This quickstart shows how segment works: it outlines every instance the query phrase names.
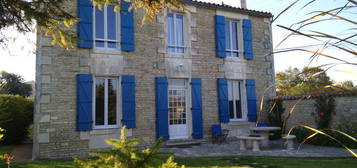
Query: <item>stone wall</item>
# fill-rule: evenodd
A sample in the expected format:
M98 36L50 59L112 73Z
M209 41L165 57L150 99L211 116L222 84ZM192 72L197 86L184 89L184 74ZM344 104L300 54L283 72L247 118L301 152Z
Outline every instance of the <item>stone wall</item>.
M155 141L155 111L154 78L161 76L170 76L170 62L166 52L164 15L162 14L153 22L140 26L139 24L135 25L135 52L99 53L90 49L74 49L66 50L50 45L50 38L45 37L40 30L37 35L36 72L36 101L34 119L34 137L33 158L69 158L75 156L87 156L91 149L108 147L102 143L104 139L119 137L119 129L105 130L96 130L88 132L75 132L76 122L76 73L91 73L95 75L115 75L131 74L136 76L136 128L128 131L128 136L132 138L139 138L146 144ZM189 6L190 11L188 16L190 21L189 46L190 54L178 60L183 62L185 67L189 65L187 78L202 78L202 91L204 134L205 139L210 137L210 125L218 124L217 89L216 82L217 78L226 76L228 70L226 60L215 57L214 16L217 12L217 9ZM244 60L246 68L244 75L248 78L256 78L257 97L259 101L268 86L274 83L273 58L271 54L272 46L270 19L256 16L243 15L252 20L253 34L253 46L254 60ZM68 1L66 10L74 14L76 9L76 1ZM143 14L141 11L135 13L135 22L140 24ZM243 122L229 125L248 127L251 123ZM274 90L266 93L271 96L275 95Z
M294 126L303 125L307 125L316 128L316 125L314 117L313 118L312 113L315 113L315 109L316 109L314 105L316 96L310 99L305 99L300 101L301 95L297 96L285 96L280 98L283 100L283 105L285 109L284 113L285 115L291 110L293 106L297 103L296 107L287 123L287 128L290 128ZM357 93L345 92L340 92L338 93L334 93L326 94L334 97L335 101L335 115L333 115L331 123L332 128L336 128L337 125L342 124L348 122L352 122L357 123ZM327 96L325 95L318 95L321 96Z

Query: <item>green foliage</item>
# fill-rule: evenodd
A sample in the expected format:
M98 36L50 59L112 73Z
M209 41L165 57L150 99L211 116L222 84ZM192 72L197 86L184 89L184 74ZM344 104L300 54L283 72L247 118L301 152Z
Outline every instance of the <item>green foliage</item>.
M325 146L329 146L340 147L342 146L335 141L323 135L319 134L306 141L305 143L314 145ZM357 143L351 139L342 134L332 130L323 130L325 133L333 137L349 148L356 149L357 149ZM296 135L297 139L298 142L302 142L308 137L312 134L315 133L314 131L298 127L300 128L295 128L292 132L292 134ZM343 132L355 138L357 138L357 124L349 124L345 123L342 125L338 126L338 130Z
M314 105L315 107L315 112L314 112L310 115L314 116L316 124L317 124L317 129L325 129L330 128L330 124L332 119L332 115L335 114L335 101L333 97L326 98L324 97L319 97L321 98L316 98L315 101Z
M15 95L0 95L0 127L6 130L2 143L9 144L17 144L22 142L26 137L28 133L28 129L29 125L33 122L33 111L34 109L33 100L29 98L25 98L21 96Z
M124 126L121 131L121 135L120 139L112 139L106 140L107 143L113 146L112 149L103 151L95 151L91 152L91 155L95 156L95 159L82 159L76 158L75 163L81 167L86 168L156 168L160 167L165 168L178 168L177 164L174 162L172 157L167 158L167 153L158 151L162 142L163 141L158 141L150 147L143 150L140 149L139 143L137 139L128 140L126 136L126 129ZM164 158L168 160L164 164L163 162Z
M269 112L268 116L269 124L272 126L276 126L282 128L283 128L284 122L283 114L285 110L285 109L283 105L283 100L279 99L275 99L270 108L271 111ZM282 136L280 135L286 131L283 130L276 130L278 131L274 131L274 135L270 138L274 139L278 139Z
M313 93L322 89L326 86L332 84L332 80L328 77L324 70L319 68L310 69L306 67L301 71L296 68L290 68L283 72L278 72L276 75L276 84L277 90L278 95L284 95L305 94L309 94Z
M75 13L71 13L65 5L75 0L31 0L33 1L25 0L1 0L0 5L0 13L2 17L0 23L0 30L3 30L8 27L15 27L20 32L31 32L34 26L43 30L46 35L52 38L51 45L58 45L64 48L74 48L74 45L77 41L75 33L71 30L73 27L79 20L75 15ZM182 4L177 0L131 0L133 10L143 9L144 15L142 22L144 23L149 20L154 20L156 15L161 12L165 7L176 8L182 8ZM115 4L115 11L119 12L121 0L92 0L93 4L100 7L104 4ZM9 41L4 34L0 39L0 43L7 42Z
M30 96L32 91L32 86L29 84L24 83L24 79L20 76L12 73L4 72L6 71L1 71L0 74L0 94L4 94L19 95L26 97Z

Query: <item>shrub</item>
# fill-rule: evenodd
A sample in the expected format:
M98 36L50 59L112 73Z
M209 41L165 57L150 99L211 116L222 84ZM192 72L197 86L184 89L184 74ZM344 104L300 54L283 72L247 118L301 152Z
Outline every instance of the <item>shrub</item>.
M112 139L106 140L107 143L113 145L112 149L103 151L95 151L90 153L97 158L93 159L82 159L76 158L75 162L79 167L88 168L149 168L179 168L179 166L173 161L173 157L168 157L167 153L159 151L161 141L157 141L154 145L141 151L138 140L134 139L130 140L127 140L126 135L126 129L124 126L121 131L121 135L120 139Z
M22 142L26 137L28 133L28 126L32 123L33 119L33 110L34 106L33 104L33 100L29 98L25 98L21 96L15 95L0 95L0 127L6 130L2 143L9 144L18 144Z
M283 112L284 114L285 109L283 105L283 101L280 99L275 99L274 102L272 102L270 109L268 117L269 121L269 124L272 126L276 126L282 128L283 128L284 121L283 116ZM285 132L284 130L278 130L273 132L275 133L269 138L273 139L277 139L281 138L281 134Z
M320 134L317 134L317 135L305 142L305 143L315 145L324 146L328 146L341 147L341 145L335 141L328 137ZM343 144L347 146L348 148L357 149L357 143L351 139L335 131L331 130L322 130L322 131L338 140L339 141ZM357 124L345 123L342 125L338 126L337 130L341 131L355 138L357 138ZM292 134L296 135L298 143L299 142L301 142L309 136L314 133L312 130L309 130L305 128L302 128L298 127L300 128L295 128L292 133Z

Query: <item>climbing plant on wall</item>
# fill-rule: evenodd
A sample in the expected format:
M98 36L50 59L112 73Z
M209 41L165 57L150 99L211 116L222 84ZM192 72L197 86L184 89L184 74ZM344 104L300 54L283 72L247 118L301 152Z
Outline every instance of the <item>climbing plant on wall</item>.
M314 104L315 108L315 112L314 112L311 114L315 117L315 121L318 129L323 129L330 128L332 117L335 113L335 101L333 97L320 97L315 99L315 103Z

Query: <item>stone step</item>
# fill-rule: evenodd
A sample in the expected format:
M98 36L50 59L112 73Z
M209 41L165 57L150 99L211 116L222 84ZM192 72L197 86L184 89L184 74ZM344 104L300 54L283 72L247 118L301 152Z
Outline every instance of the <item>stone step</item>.
M197 146L201 144L202 143L201 141L193 140L169 140L169 141L165 143L165 147L170 148L189 148L193 146Z

